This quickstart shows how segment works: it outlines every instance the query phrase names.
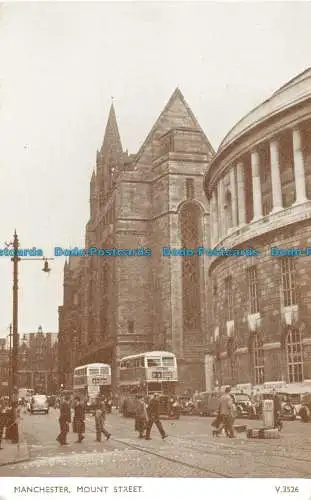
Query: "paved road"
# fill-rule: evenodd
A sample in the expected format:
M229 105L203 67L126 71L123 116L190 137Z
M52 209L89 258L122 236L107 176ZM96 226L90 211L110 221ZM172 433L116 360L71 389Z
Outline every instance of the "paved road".
M155 477L302 477L311 478L311 440L310 436L311 424L304 424L299 421L285 423L280 439L262 440L251 440L246 438L245 434L240 434L234 439L212 438L211 418L191 417L183 417L178 421L162 421L169 436L166 440L162 440L156 428L152 430L152 441L139 440L134 430L133 420L123 418L116 412L108 417L108 428L112 435L111 440L100 443L95 442L94 417L87 416L85 440L81 444L75 443L76 435L69 433L69 446L61 447L55 440L58 433L58 412L52 409L48 415L24 415L22 431L29 444L31 460L29 462L0 468L0 476L73 476L92 477L96 476L111 477L134 476ZM253 427L258 426L258 422L240 421L239 423L247 423Z

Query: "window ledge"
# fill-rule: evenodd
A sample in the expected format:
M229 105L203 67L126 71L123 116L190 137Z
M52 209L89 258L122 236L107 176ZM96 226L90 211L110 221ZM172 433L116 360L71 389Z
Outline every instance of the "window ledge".
M287 306L282 307L282 317L287 326L291 326L298 318L298 306L296 303L295 305Z
M261 318L261 316L259 312L256 312L258 313L249 314L247 318L248 322L249 330L253 332L255 332L258 326L260 326Z

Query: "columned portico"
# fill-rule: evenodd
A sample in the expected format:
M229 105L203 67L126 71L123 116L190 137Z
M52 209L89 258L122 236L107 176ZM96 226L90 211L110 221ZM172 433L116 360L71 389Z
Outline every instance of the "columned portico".
M251 160L252 180L253 202L253 221L257 220L262 217L262 195L261 191L260 168L260 160L258 151L254 150L251 154Z
M279 142L275 139L270 142L270 150L271 172L272 198L273 202L272 213L277 212L283 209L282 196L281 181L280 172L279 149Z
M244 170L244 166L242 162L237 163L237 188L238 210L238 220L239 226L245 225L246 221L245 198L245 187Z
M306 190L305 176L304 161L302 147L301 130L296 126L293 130L292 141L293 139L293 155L294 169L295 179L296 199L294 205L298 204L303 203L307 201Z

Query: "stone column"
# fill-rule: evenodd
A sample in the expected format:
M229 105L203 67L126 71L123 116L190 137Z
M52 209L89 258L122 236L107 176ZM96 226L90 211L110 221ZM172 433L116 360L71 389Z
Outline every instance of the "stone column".
M260 171L260 167L259 154L257 150L253 150L251 154L251 159L252 181L253 203L253 221L257 220L262 217L262 195L261 190Z
M279 142L275 139L270 142L270 150L271 174L272 194L273 202L272 213L280 211L283 207L282 200L282 193L280 172L279 151Z
M239 226L245 225L246 221L245 197L245 184L244 165L241 161L237 165L237 187L238 209L238 216Z
M231 194L232 208L231 206L232 212L232 228L236 228L238 224L237 217L237 196L236 183L235 172L235 168L236 167L232 166L230 172L230 184Z
M221 177L218 182L217 188L218 192L218 239L220 239L226 236L226 228L224 216L224 187L223 180Z
M218 236L218 241L222 238L223 230L222 210L222 203L221 182L222 181L218 180L217 187L217 216Z
M306 190L304 163L301 141L301 132L297 126L293 130L293 151L294 169L295 179L296 199L294 205L302 203L307 201Z
M217 201L216 194L215 190L213 190L211 198L211 236L212 234L211 242L211 246L215 245L217 243L218 239L218 230L217 209Z

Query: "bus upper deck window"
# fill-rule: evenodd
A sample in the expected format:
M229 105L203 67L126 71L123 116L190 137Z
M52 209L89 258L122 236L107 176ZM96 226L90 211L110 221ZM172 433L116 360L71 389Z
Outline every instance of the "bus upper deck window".
M162 360L163 366L172 367L174 366L174 358L172 357L163 357Z
M98 375L99 373L99 369L97 369L91 368L93 369L89 369L89 374L92 375Z
M161 364L161 360L158 358L150 358L146 361L148 362L148 367L153 367L160 366Z

